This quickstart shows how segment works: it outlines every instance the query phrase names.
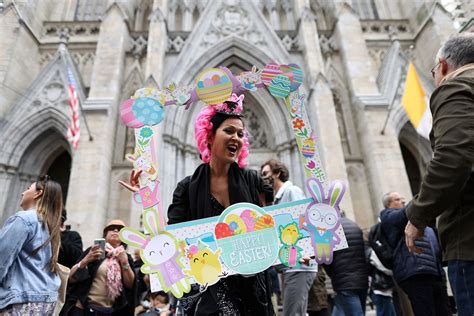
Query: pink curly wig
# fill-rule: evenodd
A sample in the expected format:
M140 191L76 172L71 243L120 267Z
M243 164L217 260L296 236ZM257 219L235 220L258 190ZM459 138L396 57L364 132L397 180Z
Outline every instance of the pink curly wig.
M208 164L211 158L211 153L207 139L209 135L213 134L213 125L211 121L212 117L216 114L216 110L214 106L206 106L201 110L196 119L195 124L195 139L197 143L198 148L200 152L202 161ZM245 168L248 164L246 160L249 153L248 149L249 145L248 139L246 131L244 131L243 144L237 160L237 162L240 168Z

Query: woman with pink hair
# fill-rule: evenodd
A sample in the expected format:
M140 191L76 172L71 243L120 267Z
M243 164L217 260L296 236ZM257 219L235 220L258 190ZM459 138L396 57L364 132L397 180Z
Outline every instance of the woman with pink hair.
M197 117L195 124L195 138L203 162L192 175L179 182L173 196L173 201L168 210L169 224L176 223L220 215L224 209L235 203L248 202L259 205L263 205L266 190L272 191L264 187L263 181L254 170L245 169L249 145L242 119L244 95L239 96L233 94L230 100L218 105L211 105L203 108ZM186 314L207 315L273 315L269 278L266 273L260 273L251 277L236 275L222 279L216 284L209 287L205 292L192 294L182 300Z
M195 123L195 137L203 163L195 170L194 174L183 179L177 186L173 195L173 200L168 210L168 224L172 224L220 215L228 206L241 202L247 202L262 206L268 193L273 189L266 185L255 170L245 169L249 145L242 119L244 95L238 96L234 94L229 100L221 104L207 106L200 111ZM180 299L180 305L184 307L186 315L274 315L271 299L271 289L267 272L263 272L247 278L239 275L230 276L207 288L205 292L194 291ZM132 187L137 185L139 173L132 173Z

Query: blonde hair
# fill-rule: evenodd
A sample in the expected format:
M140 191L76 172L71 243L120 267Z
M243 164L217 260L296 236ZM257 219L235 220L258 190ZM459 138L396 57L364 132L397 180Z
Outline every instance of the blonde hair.
M34 250L35 253L50 243L51 245L52 256L50 262L50 270L53 272L57 272L57 261L60 243L61 224L62 226L61 218L63 206L63 200L61 186L56 182L52 180L47 175L40 178L36 183L36 191L43 191L42 195L39 198L36 205L36 210L39 218L48 229L49 237L41 246Z

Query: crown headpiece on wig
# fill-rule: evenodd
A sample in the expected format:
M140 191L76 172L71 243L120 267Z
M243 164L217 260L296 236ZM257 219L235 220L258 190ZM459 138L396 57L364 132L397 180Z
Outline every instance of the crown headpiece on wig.
M226 101L221 104L214 105L215 108L217 113L220 113L225 115L242 117L243 115L243 101L245 96L242 93L239 97L236 93L232 93L231 97Z

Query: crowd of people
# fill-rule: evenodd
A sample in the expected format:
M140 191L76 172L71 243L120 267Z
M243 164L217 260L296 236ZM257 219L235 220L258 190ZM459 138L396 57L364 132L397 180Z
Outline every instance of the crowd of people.
M343 216L341 220L349 247L335 252L331 264L317 267L310 258L301 258L302 266L297 268L278 266L251 276L234 275L220 280L203 291L195 287L179 301L163 292L150 293L149 277L140 272L141 261L139 257L132 258L119 238L119 230L127 225L120 219L111 220L104 228L102 237L84 251L80 235L66 228L67 213L64 209L60 184L46 176L35 181L23 192L20 205L24 209L7 219L0 233L0 301L1 315L227 315L274 315L279 313L277 306L281 302L283 315L365 315L368 297L380 315L450 315L452 311L447 293L447 281L442 262L448 262L449 281L461 316L474 314L474 234L470 226L474 221L474 35L459 35L448 40L439 51L433 73L437 88L431 98L433 121L432 139L434 155L429 164L419 192L407 206L399 192L389 192L382 197L384 208L379 215L380 222L366 235L355 222ZM261 206L288 202L305 198L303 191L289 181L290 175L285 165L275 159L265 162L259 171L247 169L248 142L242 117L242 98L202 109L196 120L195 137L203 163L189 176L178 183L168 213L168 224L220 215L224 209L238 202L248 202ZM137 191L140 172L133 172L129 183L123 184L132 191ZM64 281L60 272L69 269L65 299L60 294ZM438 232L434 227L439 215Z

